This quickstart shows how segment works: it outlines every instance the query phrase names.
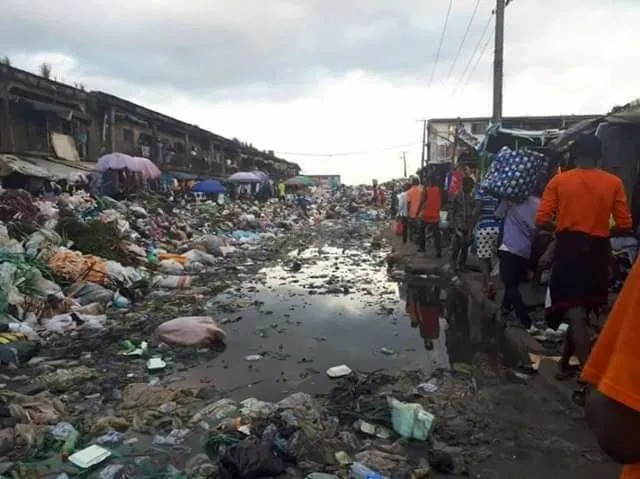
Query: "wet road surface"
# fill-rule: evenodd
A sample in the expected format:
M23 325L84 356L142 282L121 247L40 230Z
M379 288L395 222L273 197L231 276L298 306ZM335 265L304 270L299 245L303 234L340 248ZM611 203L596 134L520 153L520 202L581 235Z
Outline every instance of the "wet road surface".
M430 351L425 350L425 342L415 321L412 328L405 301L407 289L388 277L383 254L324 247L295 252L280 266L264 269L251 281L213 298L207 305L207 311L217 319L228 334L226 350L213 361L189 371L188 383L208 379L236 400L254 396L270 401L276 400L293 391L316 393L328 391L331 381L325 373L329 367L344 364L355 370L366 372L382 369L421 369L428 371L449 365L446 349L444 320L437 330ZM300 271L291 270L295 261L300 263Z

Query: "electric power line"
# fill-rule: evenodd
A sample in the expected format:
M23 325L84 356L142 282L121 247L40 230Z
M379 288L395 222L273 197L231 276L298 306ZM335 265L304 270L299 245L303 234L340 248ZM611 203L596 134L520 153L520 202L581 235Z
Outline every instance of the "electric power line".
M461 94L465 91L467 87L469 82L473 76L480 62L486 53L491 39L491 35L485 40L485 41L482 47L482 50L479 55L476 59L471 70L465 81L464 76L464 72L461 78L462 81L458 88L456 92L457 94ZM483 39L487 32L494 30L487 28L491 25L491 21L495 16L495 10L492 10L489 20L485 26L483 33L478 40L476 47L480 45ZM466 71L468 67L473 62L473 53L469 60L469 62L465 71ZM513 0L506 0L505 7L509 5Z
M467 78L461 86L460 93L461 95L465 91L471 78L472 78L480 62L487 52L488 47L492 38L490 34L484 44L481 51L476 60Z
M445 36L452 7L453 0L449 0L449 3L444 22L443 28L440 39L438 48L436 54L435 60L432 69L428 85L430 87L433 81L439 60Z
M447 78L448 79L450 78L455 68L458 59L466 41L469 32L474 19L477 13L480 2L480 0L476 0L474 9L465 29L463 36L455 56L448 73Z
M395 150L412 146L415 146L414 143L407 143L405 144L381 148L373 150L356 152L327 153L294 152L288 152L276 151L279 155L315 157L330 157L353 156L371 154L388 151Z
M464 79L480 48L490 27L493 16L493 11L489 16L486 23L484 28L476 43L467 63L460 78Z

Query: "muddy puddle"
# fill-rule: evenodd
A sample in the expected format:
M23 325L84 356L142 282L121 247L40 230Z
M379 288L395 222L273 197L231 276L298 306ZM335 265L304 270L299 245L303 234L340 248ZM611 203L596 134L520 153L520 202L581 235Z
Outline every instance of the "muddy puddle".
M216 359L189 371L188 377L177 384L210 382L233 398L239 400L252 396L273 402L294 391L314 393L326 392L331 386L325 372L329 367L344 364L363 373L378 370L421 369L428 373L437 368L449 368L454 361L468 362L479 344L483 344L482 331L470 331L466 298L457 296L436 278L416 277L399 284L389 278L383 253L333 248L311 248L293 252L281 265L263 270L253 279L210 300L206 311L220 319L228 335L227 348Z

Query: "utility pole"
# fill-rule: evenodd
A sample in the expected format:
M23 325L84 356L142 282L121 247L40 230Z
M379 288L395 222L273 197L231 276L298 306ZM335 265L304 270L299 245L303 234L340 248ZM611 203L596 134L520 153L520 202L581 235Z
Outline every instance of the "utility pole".
M407 167L406 156L406 152L404 151L402 152L403 170L403 178L407 178Z
M426 140L427 120L423 119L422 145L421 146L422 150L421 151L421 168L422 170L425 166L426 160L425 156Z
M505 0L496 0L495 21L495 38L494 61L493 84L493 109L492 120L494 124L500 122L502 118L503 94L503 64L504 42L504 24Z

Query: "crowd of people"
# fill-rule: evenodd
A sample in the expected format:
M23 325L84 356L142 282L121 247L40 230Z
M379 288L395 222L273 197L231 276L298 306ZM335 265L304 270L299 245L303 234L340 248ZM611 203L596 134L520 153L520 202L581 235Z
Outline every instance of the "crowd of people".
M529 329L533 324L520 291L521 282L544 270L548 273L547 320L555 328L561 321L568 326L556 380L564 380L579 375L578 386L574 393L574 400L586 405L589 422L605 452L624 465L623 478L640 478L640 339L640 330L635 322L640 315L640 266L635 262L600 334L595 335L593 326L608 304L611 267L610 240L612 236L635 236L634 223L621 178L597 168L604 148L595 135L583 135L571 147L572 168L554 173L538 184L532 194L522 202L501 201L487 193L468 173L458 169L460 189L449 198L450 207L445 227L441 227L440 212L443 207L441 188L429 177L423 186L416 177L397 194L395 215L404 231L403 242L415 241L422 252L426 250L428 235L432 237L435 256L442 256L441 232L450 236L451 265L460 271L465 267L469 247L473 245L483 273L484 289L489 297L495 296L496 288L492 281L493 258L499 258L499 274L504 290L501 306L504 314L513 312L514 324ZM570 361L574 355L580 364L574 367Z

